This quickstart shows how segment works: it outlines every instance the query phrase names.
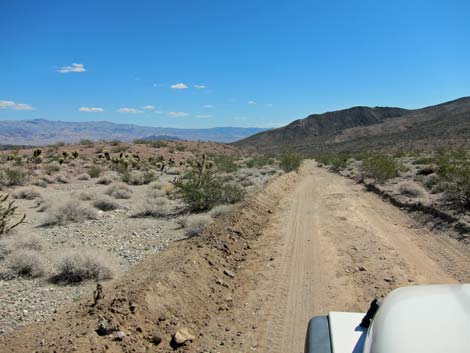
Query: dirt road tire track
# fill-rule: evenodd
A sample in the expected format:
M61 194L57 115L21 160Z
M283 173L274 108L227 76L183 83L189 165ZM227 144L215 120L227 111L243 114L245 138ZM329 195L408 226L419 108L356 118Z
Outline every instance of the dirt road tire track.
M437 283L454 283L460 281L470 281L470 260L467 249L451 239L411 228L412 221L406 214L372 194L366 192L358 185L349 180L319 168L309 161L302 168L300 180L295 190L284 199L264 237L260 239L259 249L267 258L271 254L278 254L269 273L265 275L264 281L249 296L259 307L258 324L258 351L272 353L303 352L304 336L308 321L312 316L325 314L329 311L365 311L371 299L385 295L394 288L414 284ZM254 267L248 271L258 271Z

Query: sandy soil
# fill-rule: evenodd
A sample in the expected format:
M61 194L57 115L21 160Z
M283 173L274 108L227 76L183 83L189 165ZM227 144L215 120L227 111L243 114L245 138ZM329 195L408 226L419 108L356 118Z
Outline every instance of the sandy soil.
M393 288L422 283L470 282L470 252L463 244L445 236L414 228L412 220L398 209L349 180L316 167L314 162L307 161L299 174L282 175L256 197L240 205L235 212L212 224L202 236L176 243L160 254L152 256L119 279L104 286L105 298L97 305L89 298L73 305L45 323L27 326L0 338L0 352L69 352L170 352L171 336L184 326L195 336L194 340L175 350L189 352L302 352L306 327L310 317L327 313L331 310L365 311L371 299L385 295ZM104 319L126 336L118 340L115 331L101 337L94 331Z

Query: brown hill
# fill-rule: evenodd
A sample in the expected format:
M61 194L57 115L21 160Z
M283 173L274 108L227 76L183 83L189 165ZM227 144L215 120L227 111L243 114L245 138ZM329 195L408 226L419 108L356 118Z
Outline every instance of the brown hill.
M470 97L465 97L456 100L433 106L412 110L390 107L356 107L337 111L311 115L303 119L297 120L284 127L259 133L239 141L234 145L267 153L277 153L287 150L293 150L305 153L309 153L391 149L393 150L404 149L427 150L442 147L470 147L467 140L470 135Z

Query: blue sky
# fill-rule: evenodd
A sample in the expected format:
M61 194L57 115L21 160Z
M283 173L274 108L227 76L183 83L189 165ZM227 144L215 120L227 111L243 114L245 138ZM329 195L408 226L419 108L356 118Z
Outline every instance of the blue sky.
M0 0L0 120L38 118L76 121L105 120L155 126L190 127L243 126L274 127L307 115L356 105L420 107L470 95L470 1L377 0L321 1L195 0L115 1L14 1Z

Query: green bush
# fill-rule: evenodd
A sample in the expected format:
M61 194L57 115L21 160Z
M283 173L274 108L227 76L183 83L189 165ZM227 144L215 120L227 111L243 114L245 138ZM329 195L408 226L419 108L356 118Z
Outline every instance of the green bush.
M377 154L378 155L373 155L363 161L362 167L363 175L374 178L378 183L383 183L388 180L392 178L397 177L401 168L399 163L393 158L389 156L385 155Z
M299 154L295 153L287 153L280 156L280 165L281 169L285 171L285 172L298 171L299 169L303 159Z
M96 178L100 176L102 172L101 168L99 166L93 165L87 172L91 178Z
M441 153L436 157L437 173L442 182L441 185L442 189L466 207L470 206L470 157L468 152L462 151L451 151L453 152Z
M235 163L235 159L233 156L219 155L212 158L215 163L217 167L218 171L229 173L235 172L235 171L239 169L239 166Z
M2 183L7 186L11 186L20 185L24 184L26 177L26 176L20 168L7 168L3 170Z
M239 201L243 198L244 194L243 190L238 185L232 184L224 184L220 177L218 177L213 169L206 164L205 159L198 163L191 171L183 175L176 180L174 184L178 192L191 211L199 212L208 210L217 205L227 203L233 203Z
M258 156L254 156L251 158L246 162L246 166L249 168L259 168L264 166L273 164L274 162L273 158L265 155L256 155Z

